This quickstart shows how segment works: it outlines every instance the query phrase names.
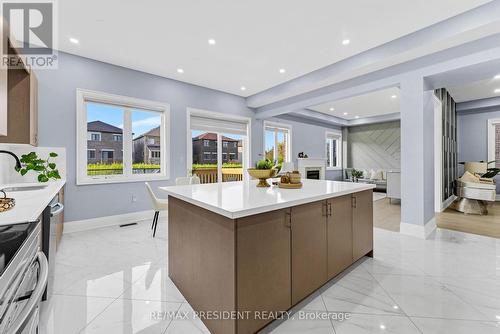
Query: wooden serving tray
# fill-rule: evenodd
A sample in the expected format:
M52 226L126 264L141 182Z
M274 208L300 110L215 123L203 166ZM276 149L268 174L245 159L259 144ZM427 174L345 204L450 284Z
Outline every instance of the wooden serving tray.
M296 184L288 183L280 183L282 182L278 183L278 187L280 188L289 189L298 189L302 188L303 184L301 183L294 183Z

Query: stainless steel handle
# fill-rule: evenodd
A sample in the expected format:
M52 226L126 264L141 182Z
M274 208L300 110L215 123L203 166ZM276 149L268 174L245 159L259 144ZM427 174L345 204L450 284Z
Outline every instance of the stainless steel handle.
M352 196L352 206L353 208L357 208L357 198L356 196Z
M58 202L52 206L51 205L51 217L57 216L58 215L64 210L64 206L63 204ZM57 207L59 208L53 211L52 210L54 208L56 208Z
M331 216L332 216L332 203L330 202L328 202L328 215Z
M47 283L48 277L48 261L43 252L37 252L37 260L40 265L40 273L39 273L37 285L33 291L31 297L26 305L18 317L13 323L8 330L8 334L14 334L20 332L22 328L27 322L29 317L32 313L38 306L45 289Z
M291 221L291 213L287 211L286 213L285 211L285 226L291 229L292 226Z

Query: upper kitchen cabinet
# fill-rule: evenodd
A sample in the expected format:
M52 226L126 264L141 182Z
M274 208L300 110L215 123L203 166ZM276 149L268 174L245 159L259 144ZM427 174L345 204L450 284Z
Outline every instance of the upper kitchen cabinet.
M13 68L4 68L0 69L0 143L13 143L30 144L36 146L38 142L37 135L37 97L38 93L37 88L37 79L33 70L22 62L22 58L12 46L8 39L8 28L2 23L2 46L8 48L11 57L17 57L21 60L17 63L24 65Z

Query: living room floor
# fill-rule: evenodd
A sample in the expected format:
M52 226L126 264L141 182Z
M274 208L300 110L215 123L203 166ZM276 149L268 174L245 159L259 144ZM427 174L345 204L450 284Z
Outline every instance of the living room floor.
M500 238L500 202L495 202L488 205L488 215L481 216L479 215L467 215L449 208L443 212L436 215L436 223L439 228L447 229L497 238ZM374 226L383 229L395 232L399 232L400 228L400 222L401 210L400 201L394 199L391 203L387 197L379 200L374 200Z

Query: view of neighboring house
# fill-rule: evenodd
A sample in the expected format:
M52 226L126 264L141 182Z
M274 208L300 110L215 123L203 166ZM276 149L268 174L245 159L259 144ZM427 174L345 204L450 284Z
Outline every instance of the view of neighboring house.
M122 129L101 121L93 121L87 123L87 164L93 164L98 163L109 164L115 162L123 162L123 133Z
M133 163L160 164L160 127L157 127L133 139Z
M192 140L193 164L217 164L217 134L213 133L204 133L193 138ZM239 145L240 140L235 139L224 136L222 136L222 163L241 163L241 153L239 153Z

